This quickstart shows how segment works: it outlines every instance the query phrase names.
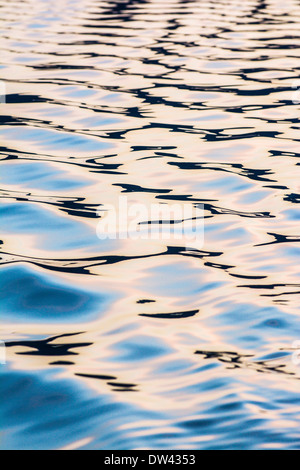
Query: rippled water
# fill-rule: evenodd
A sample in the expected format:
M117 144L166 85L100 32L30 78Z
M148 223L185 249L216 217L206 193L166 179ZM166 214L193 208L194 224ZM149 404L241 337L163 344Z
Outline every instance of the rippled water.
M295 449L300 447L299 367L294 360L294 341L300 340L299 310L300 174L299 119L300 103L300 3L295 0L198 1L182 0L102 0L0 0L1 58L0 74L7 87L6 104L1 104L1 321L0 338L6 342L7 364L1 367L0 448L25 449ZM156 242L141 243L130 240L99 240L96 235L98 205L116 202L124 193L143 203L184 201L205 204L205 243L202 250L190 251Z

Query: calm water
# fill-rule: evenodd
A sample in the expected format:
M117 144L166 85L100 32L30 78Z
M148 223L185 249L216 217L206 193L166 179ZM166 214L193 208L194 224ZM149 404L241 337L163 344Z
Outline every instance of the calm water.
M1 104L1 314L0 339L6 342L7 364L0 366L0 448L10 449L300 449L300 366L296 365L294 341L300 341L299 306L300 282L300 145L300 4L298 0L197 1L183 0L115 0L0 0L1 58L0 74L7 87L6 104ZM157 241L99 240L96 235L98 205L115 203L122 194L144 203L184 201L205 204L205 243L202 250L189 251Z

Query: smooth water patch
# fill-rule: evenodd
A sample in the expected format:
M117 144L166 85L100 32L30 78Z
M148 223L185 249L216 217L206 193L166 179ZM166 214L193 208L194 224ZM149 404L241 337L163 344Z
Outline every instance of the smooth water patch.
M6 323L67 323L82 320L83 318L87 321L100 317L103 312L107 310L116 297L115 293L100 289L94 290L87 288L76 286L61 278L43 274L39 270L25 266L20 265L18 266L9 266L3 267L0 273L1 285L2 287L0 296L1 306L1 320Z
M2 163L0 178L1 184L8 185L17 185L25 188L38 189L45 191L56 191L63 192L78 189L89 185L89 181L80 179L80 178L63 171L48 163L40 162L16 162L12 163Z
M80 134L73 132L59 131L46 128L23 126L0 129L0 137L3 143L7 143L14 148L15 144L20 151L40 153L41 152L56 156L64 155L73 156L77 156L82 153L87 154L97 154L113 148L112 144L104 141L100 138L91 137L88 135Z
M20 238L24 235L33 235L36 239L36 246L42 249L57 251L65 251L85 248L87 244L97 246L101 245L96 233L96 223L94 230L84 223L77 219L73 220L36 204L30 202L24 203L25 202L0 204L0 212L2 223L4 228L2 236L12 233L19 234ZM63 237L60 235L64 233Z

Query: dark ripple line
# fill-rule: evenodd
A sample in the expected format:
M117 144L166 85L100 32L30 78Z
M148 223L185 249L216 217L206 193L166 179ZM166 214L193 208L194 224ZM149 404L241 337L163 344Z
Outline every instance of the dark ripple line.
M248 359L254 358L254 355L243 355L239 353L235 352L209 351L197 350L194 354L202 356L202 358L207 360L214 359L221 363L229 365L225 368L230 369L240 369L245 368L253 370L260 373L274 373L283 374L294 378L300 380L296 373L286 370L286 364L271 365L271 360L267 361L249 361Z
M50 196L39 196L28 193L9 191L4 190L0 189L0 199L12 199L17 202L29 202L49 205L55 207L71 216L74 216L86 218L97 218L100 216L96 213L100 205L101 204L92 204L84 203L85 198L81 197L74 198L68 197L69 198L64 197Z
M206 170L221 171L239 175L256 181L271 182L277 182L276 180L267 178L265 176L275 173L270 169L256 169L246 168L243 164L227 163L216 163L212 164L207 162L168 162L169 165L177 166L179 169L188 170Z
M285 243L291 243L300 242L300 236L287 236L279 234L267 232L267 235L269 235L275 238L275 240L271 242L264 243L255 245L256 246L264 246L276 244Z
M1 258L0 257L1 263L0 264L4 265L23 262L31 264L50 270L61 272L94 275L89 272L88 268L101 265L110 265L129 260L138 259L143 259L162 256L163 255L175 255L190 256L201 259L207 257L214 257L221 256L223 252L208 252L197 250L192 251L194 252L188 252L185 247L171 247L167 247L167 250L162 252L147 255L133 256L110 255L79 259L44 259L22 256L4 252L0 252Z
M67 337L80 335L82 332L78 333L64 334L52 337L42 340L15 341L5 343L7 347L24 347L29 348L35 351L16 352L17 355L44 356L62 356L77 355L80 353L70 351L70 349L86 347L91 345L94 343L75 343L53 344L55 340Z
M21 160L42 161L50 163L58 163L78 166L79 167L88 169L92 173L111 174L122 175L127 174L116 170L123 164L117 163L104 163L96 161L105 158L111 158L117 155L107 155L93 158L71 157L66 158L66 159L54 157L50 155L43 155L29 152L19 151L10 148L4 147L0 147L0 155L4 156L0 159L1 161L10 160Z
M199 310L190 310L192 311L179 312L169 313L149 314L139 314L139 316L160 319L183 319L192 317L199 313Z
M184 201L191 202L197 204L202 204L205 210L209 211L213 215L218 215L225 214L236 215L240 217L251 218L275 218L275 216L266 211L267 212L247 212L237 211L230 209L220 207L209 204L203 199L194 198L190 195L164 195L160 196L156 196L157 199L170 200Z

